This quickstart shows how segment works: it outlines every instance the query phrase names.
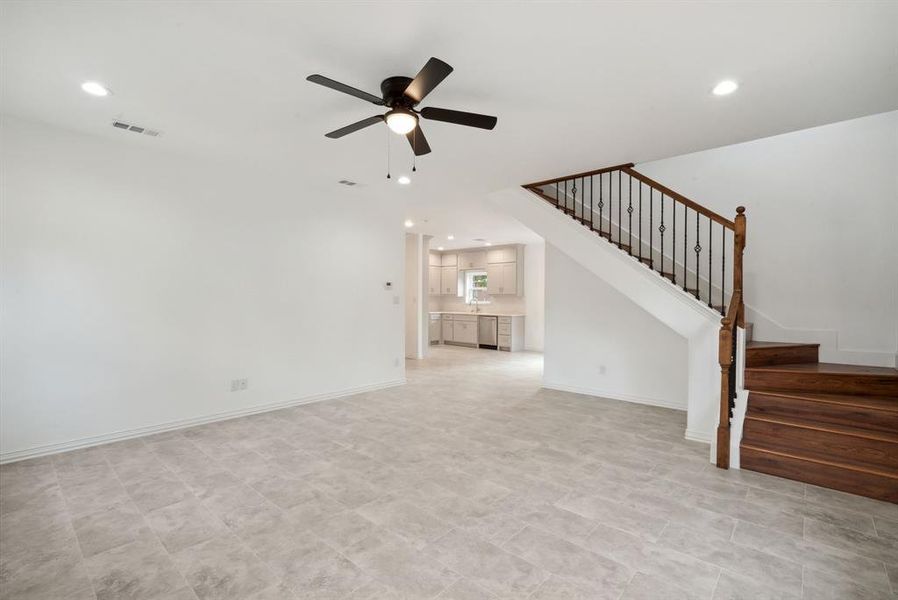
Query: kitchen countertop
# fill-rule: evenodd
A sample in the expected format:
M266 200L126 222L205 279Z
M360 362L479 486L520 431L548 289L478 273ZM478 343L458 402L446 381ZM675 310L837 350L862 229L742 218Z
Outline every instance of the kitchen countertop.
M445 314L460 315L477 316L500 317L525 317L525 315L520 313L506 313L484 312L478 312L476 313L468 311L431 311L428 313L432 315L437 314Z

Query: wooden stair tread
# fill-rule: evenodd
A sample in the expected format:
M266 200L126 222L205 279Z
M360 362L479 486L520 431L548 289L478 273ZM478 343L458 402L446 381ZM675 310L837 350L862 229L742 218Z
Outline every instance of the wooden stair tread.
M874 466L861 466L832 459L827 459L815 458L803 456L797 453L759 447L753 445L749 443L742 443L740 448L773 455L831 466L853 471L865 473L895 480L898 486L898 472L881 469Z
M820 343L802 343L780 342L763 341L759 340L752 340L745 345L747 349L785 348L802 347L819 347Z
M827 423L819 423L800 418L794 418L777 415L761 415L749 412L746 416L746 420L760 421L804 429L808 429L840 435L869 439L898 444L898 432L893 433L851 426Z
M877 367L841 364L842 363L796 363L792 364L772 365L746 368L746 371L799 373L845 375L859 376L884 377L889 378L893 377L898 381L898 369L886 367Z
M809 402L816 402L855 408L865 408L898 413L898 397L857 395L853 394L834 394L785 390L766 389L753 391L753 393ZM749 402L749 414L752 406Z

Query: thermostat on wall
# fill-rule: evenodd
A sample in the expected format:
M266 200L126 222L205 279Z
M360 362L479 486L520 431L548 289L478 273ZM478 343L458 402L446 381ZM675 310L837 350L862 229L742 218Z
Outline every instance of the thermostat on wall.
M392 282L388 282L385 282L384 286L386 290L391 290L392 288Z

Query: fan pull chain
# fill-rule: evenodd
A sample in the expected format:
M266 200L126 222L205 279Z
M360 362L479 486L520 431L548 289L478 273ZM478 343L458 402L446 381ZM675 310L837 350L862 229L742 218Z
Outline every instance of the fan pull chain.
M416 172L416 162L417 152L416 153L417 146L416 139L417 129L417 125L413 131L413 165L412 172Z
M390 171L390 143L389 129L385 128L386 134L387 158L387 173L386 178L389 179L391 178Z

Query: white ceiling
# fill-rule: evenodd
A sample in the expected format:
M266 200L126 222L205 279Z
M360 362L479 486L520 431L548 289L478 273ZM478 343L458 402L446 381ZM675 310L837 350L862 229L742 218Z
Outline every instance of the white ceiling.
M345 178L365 184L354 189L379 201L401 203L420 231L436 235L447 248L469 245L476 236L500 242L531 239L522 226L484 207L484 193L530 181L628 161L639 162L705 149L898 108L898 2L717 2L468 3L222 2L66 2L0 2L1 111L129 143L290 170L306 189L330 186ZM305 82L305 75L319 73L378 94L380 80L391 75L413 76L430 56L440 57L456 69L422 104L498 115L500 123L492 132L433 122L422 123L434 152L420 160L413 185L400 189L394 176L410 171L411 155L406 141L377 125L337 141L324 138L323 133L379 112L372 104ZM108 123L115 117L165 131L155 139L114 130ZM105 82L115 93L106 99L88 97L78 87L89 79ZM736 78L743 87L731 97L713 97L708 90L723 78ZM394 181L385 181L387 138L392 143ZM443 239L450 231L458 236L453 244Z

